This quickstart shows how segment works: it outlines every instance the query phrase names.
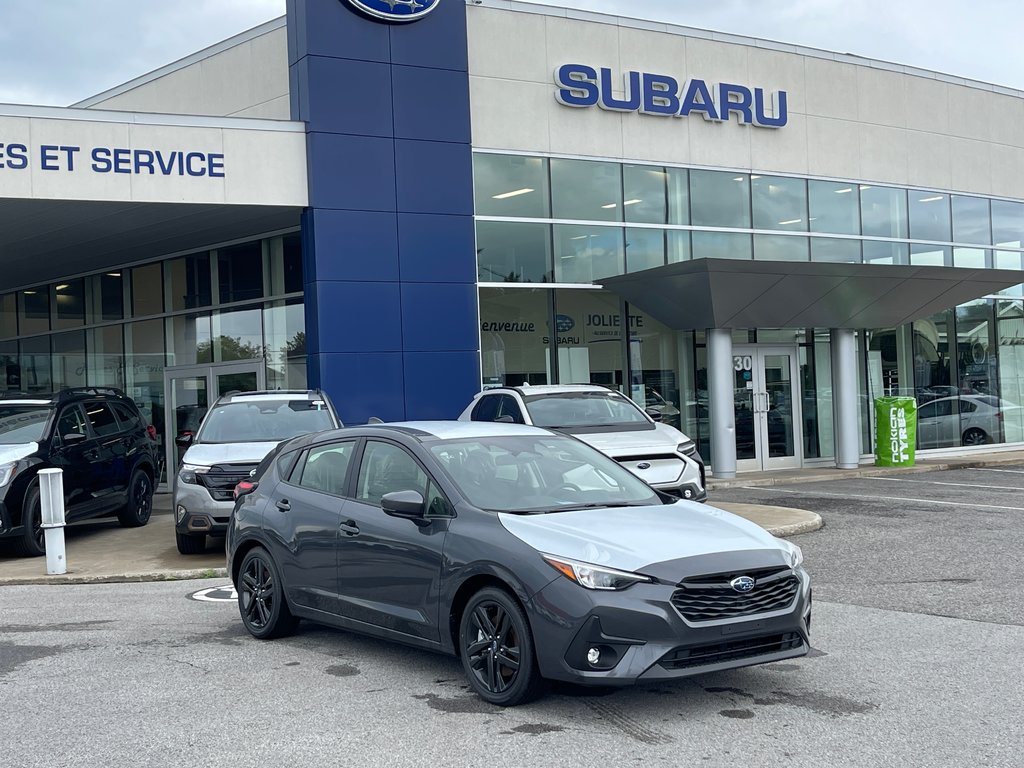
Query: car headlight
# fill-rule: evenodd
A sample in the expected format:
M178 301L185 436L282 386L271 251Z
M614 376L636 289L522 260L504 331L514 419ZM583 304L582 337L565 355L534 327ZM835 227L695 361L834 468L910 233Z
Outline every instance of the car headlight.
M0 465L0 488L2 488L9 484L13 478L16 472L18 466L17 462L12 462Z
M621 590L640 582L651 582L650 578L642 575L547 555L543 555L546 562L566 577L587 589L600 590Z
M208 472L210 468L206 466L183 463L179 470L178 476L181 482L189 484L198 484L197 474L204 474Z
M803 561L803 555L800 547L784 539L779 539L780 545L786 556L787 564L794 569L800 566Z
M687 441L678 445L676 451L682 454L689 456L696 453L696 443L692 440L687 440Z

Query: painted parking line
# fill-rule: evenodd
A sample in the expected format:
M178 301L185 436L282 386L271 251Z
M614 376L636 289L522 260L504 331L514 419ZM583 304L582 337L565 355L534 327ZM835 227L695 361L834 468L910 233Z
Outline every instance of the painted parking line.
M905 478L877 477L871 477L865 479L890 482L904 482L943 486L949 486L963 488L990 489L1014 491L1021 490L1015 486L1002 486L974 484L935 481L927 480L917 480Z
M971 471L998 472L1002 473L1019 474L1024 474L1024 470L999 469L995 468L982 468L973 467L967 468Z
M909 502L938 505L1016 511L1024 512L1024 508L987 504L974 504L962 502L888 496L880 496L860 494L843 494L820 491L801 491L771 487L758 487L757 491L767 491L797 495L821 497L822 496L846 499L871 499L889 502Z

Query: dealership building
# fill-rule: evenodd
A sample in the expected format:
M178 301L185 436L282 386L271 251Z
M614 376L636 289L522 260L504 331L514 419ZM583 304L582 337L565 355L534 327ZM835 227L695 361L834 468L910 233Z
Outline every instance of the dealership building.
M715 474L821 465L853 467L873 451L875 397L897 394L918 398L918 451L971 451L1024 442L1024 92L914 68L753 38L506 0L288 0L287 15L67 108L0 104L0 390L48 391L72 385L125 388L156 426L173 466L173 441L220 392L242 389L322 387L346 422L456 417L482 386L593 382L618 388L695 438Z

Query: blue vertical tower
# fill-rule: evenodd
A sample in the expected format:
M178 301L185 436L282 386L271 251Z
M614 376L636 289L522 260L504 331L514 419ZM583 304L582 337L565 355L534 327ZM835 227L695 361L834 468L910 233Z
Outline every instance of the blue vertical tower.
M391 24L359 13L349 0L287 0L291 117L306 122L309 207L302 216L309 385L329 392L345 423L362 424L373 415L385 420L455 418L479 387L479 346L466 17L464 0L439 0L435 8L418 20Z

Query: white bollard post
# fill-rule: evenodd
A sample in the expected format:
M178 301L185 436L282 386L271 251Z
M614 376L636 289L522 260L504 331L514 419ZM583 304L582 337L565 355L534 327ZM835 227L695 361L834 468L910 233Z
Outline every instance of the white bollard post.
M47 575L57 575L66 573L65 539L64 535L65 519L65 506L63 488L62 469L51 468L42 470L38 473L40 486L41 520L45 538Z

